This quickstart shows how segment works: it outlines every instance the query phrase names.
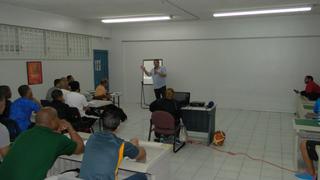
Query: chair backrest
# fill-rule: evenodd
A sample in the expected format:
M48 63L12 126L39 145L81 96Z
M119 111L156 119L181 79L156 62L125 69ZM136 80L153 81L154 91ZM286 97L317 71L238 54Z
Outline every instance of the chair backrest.
M69 107L68 114L68 116L67 120L71 123L79 122L81 121L81 117L80 113L78 109L74 107Z
M41 105L44 107L50 106L50 101L46 100L40 100Z
M164 111L154 111L151 116L151 121L152 123L155 127L155 131L160 130L175 130L175 120L173 116L169 113Z

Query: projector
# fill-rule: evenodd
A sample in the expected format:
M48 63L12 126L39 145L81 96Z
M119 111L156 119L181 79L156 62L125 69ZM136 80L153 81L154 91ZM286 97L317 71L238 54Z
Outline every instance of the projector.
M191 101L189 105L193 107L204 107L205 103L206 102L198 101L192 101L192 103Z

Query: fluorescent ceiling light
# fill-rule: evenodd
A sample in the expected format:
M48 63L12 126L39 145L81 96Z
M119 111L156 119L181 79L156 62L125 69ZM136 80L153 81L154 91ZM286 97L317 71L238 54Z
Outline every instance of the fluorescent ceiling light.
M172 18L169 16L152 16L148 17L136 17L120 18L104 19L101 21L104 23L118 23L131 22L135 22L152 21L156 21L169 20Z
M267 14L282 13L299 12L309 11L313 8L310 6L307 6L303 7L288 8L268 9L255 10L247 11L240 11L224 12L214 13L213 16L216 17L220 17L237 16L255 15L262 14Z

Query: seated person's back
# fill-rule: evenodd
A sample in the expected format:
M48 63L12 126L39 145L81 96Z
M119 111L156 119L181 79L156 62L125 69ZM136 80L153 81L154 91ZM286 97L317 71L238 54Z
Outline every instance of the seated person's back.
M21 131L25 131L26 130L30 127L31 123L30 117L31 119L32 112L38 112L40 109L40 103L36 101L33 97L33 95L31 90L28 85L23 85L18 88L19 93L21 97L14 101L11 106L10 111L10 119L15 120L18 125Z
M69 105L68 105L64 103L64 99L62 91L58 89L57 89L53 91L51 95L53 100L52 101L49 106L53 107L57 111L59 119L68 119L69 115Z
M132 159L135 159L139 161L144 161L146 156L144 148L140 147L137 139L131 140L129 143L117 137L114 133L120 124L120 118L117 114L113 114L109 113L104 113L102 121L105 131L96 133L90 136L89 140L87 141L84 155L80 171L80 178L88 180L104 179L105 180L112 180L116 179L117 174L119 166L123 158L127 156Z
M37 113L36 120L36 126L20 135L18 137L13 144L0 167L1 179L21 179L43 180L46 176L47 172L52 166L58 156L63 155L70 155L74 153L77 154L82 153L84 148L83 142L80 136L79 136L68 122L58 119L56 111L53 108L47 107ZM71 139L60 133L64 130L68 130Z
M88 110L88 105L89 105L84 95L80 94L80 86L79 82L75 81L70 82L71 92L66 95L66 104L70 105L69 106L78 108L78 109L80 113L81 117L86 116L85 112Z
M5 118L5 119L9 118L10 114L11 103L10 99L12 95L10 87L5 85L1 85L0 88L0 95L5 96L6 104L4 111L0 116L0 120Z
M170 113L178 122L181 115L180 108L174 99L173 100L174 95L174 91L172 88L168 88L166 91L166 97L161 99L158 99L151 103L150 107L150 111L152 112L157 111L164 111Z

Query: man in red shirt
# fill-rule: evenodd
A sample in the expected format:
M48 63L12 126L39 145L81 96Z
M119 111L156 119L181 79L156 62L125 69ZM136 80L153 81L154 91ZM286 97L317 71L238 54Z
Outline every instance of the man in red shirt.
M300 93L301 95L306 97L310 100L314 101L318 99L319 97L320 99L320 86L313 81L313 77L308 75L309 76L306 76L304 81L305 81L306 86L304 91L299 92L298 90L293 90L297 93Z

